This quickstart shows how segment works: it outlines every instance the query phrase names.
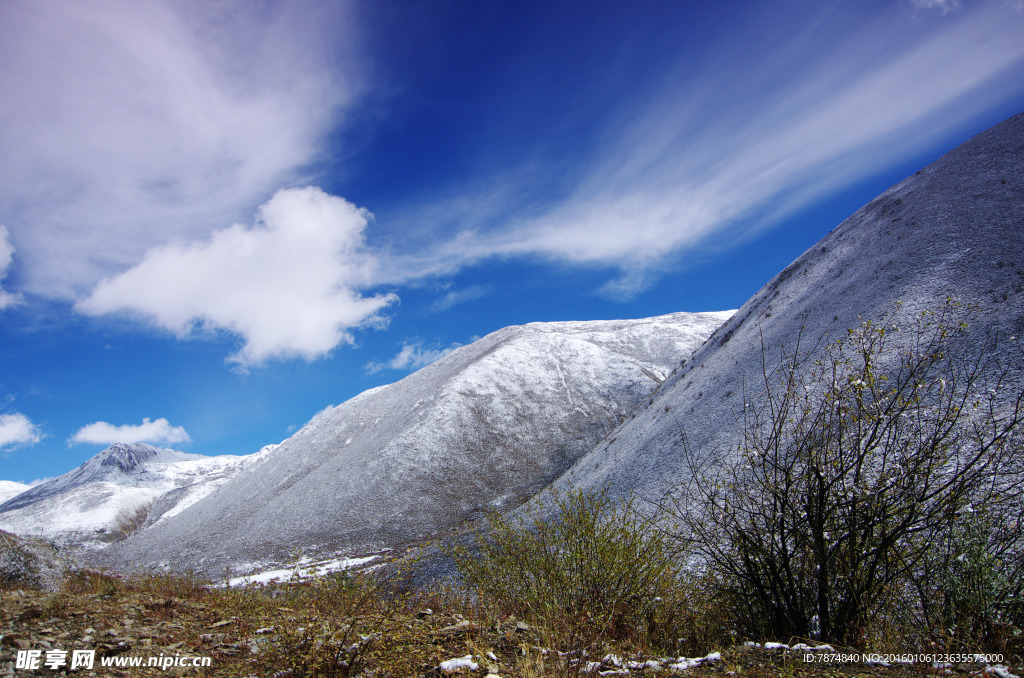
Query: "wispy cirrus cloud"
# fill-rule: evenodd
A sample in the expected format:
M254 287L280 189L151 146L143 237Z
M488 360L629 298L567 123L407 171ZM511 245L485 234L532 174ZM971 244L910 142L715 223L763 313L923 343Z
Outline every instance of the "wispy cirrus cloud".
M5 226L0 225L0 284L5 279L12 262L14 253L14 249L10 242L9 233ZM10 306L20 304L22 300L20 295L10 293L0 288L0 311Z
M368 373L373 374L389 369L394 370L406 370L410 371L419 369L439 360L461 346L461 343L453 343L444 348L437 346L429 347L418 341L404 343L401 349L393 358L386 362L370 362L364 367Z
M472 285L465 288L449 290L432 304L430 310L434 312L439 312L447 310L461 304L470 302L482 298L488 293L488 289L484 286L480 285Z
M493 257L536 257L578 265L617 268L621 275L606 290L622 297L643 288L687 251L728 247L774 223L791 211L910 158L1001 104L1024 95L1024 16L995 1L943 16L920 17L897 5L880 14L849 17L832 9L808 16L782 16L723 41L732 52L703 55L702 63L681 63L652 98L618 111L601 148L565 198L525 213L506 200L508 187L478 197L479 208L466 207L471 201L460 195L454 213L467 216L444 225L454 235L419 252L399 254L388 263L388 279L398 281L429 271L444 275Z
M280 187L301 179L305 167L321 158L323 136L336 127L362 87L355 62L347 2L213 3L198 0L139 2L125 0L9 0L0 4L0 148L0 214L18 249L21 291L74 299L104 277L137 263L146 249L171 241L189 241L240 219Z
M962 6L959 0L912 0L912 4L919 9L930 10L936 10L943 14L956 11Z
M189 442L191 438L182 426L172 426L166 418L159 418L155 420L144 418L141 424L114 425L103 421L94 422L81 428L68 440L68 444L99 444L108 445L116 443L130 443L144 442L154 444L173 444Z

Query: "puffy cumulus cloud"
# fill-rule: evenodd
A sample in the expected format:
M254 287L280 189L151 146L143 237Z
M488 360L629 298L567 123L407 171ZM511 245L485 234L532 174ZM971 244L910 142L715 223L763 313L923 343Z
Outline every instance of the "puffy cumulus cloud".
M244 367L258 364L272 358L302 357L310 361L329 352L341 342L351 340L350 329L382 322L380 311L398 299L392 294L361 296L359 289L370 285L377 258L364 247L364 233L370 214L352 204L312 187L282 190L260 208L254 226L237 225L215 232L209 239L161 246L147 251L141 263L124 273L102 281L76 308L89 315L127 312L141 315L182 337L196 327L227 330L242 337L245 345L230 359Z
M386 369L401 370L416 370L433 363L463 345L458 343L453 343L446 348L436 347L426 347L420 342L404 343L400 351L390 360L386 362L370 362L365 367L366 371L371 374L377 373Z
M31 422L27 416L21 413L0 414L0 449L18 445L38 443L42 437L39 429Z
M192 240L241 219L277 188L295 183L324 150L323 137L338 126L349 106L362 92L348 1L210 2L203 0L94 0L6 0L0 5L0 121L0 218L18 238L21 291L75 299L108 274L133 266L148 248L173 240Z
M182 426L172 426L166 418L159 418L152 422L149 418L144 418L142 423L137 425L124 425L118 426L105 422L100 421L89 424L78 430L69 440L69 444L81 443L110 445L116 443L124 443L128 444L140 442L155 444L172 444L190 442L190 437Z
M0 225L0 282L3 281L13 260L14 249L10 241L8 230L2 225ZM20 295L12 294L0 288L0 310L22 302Z

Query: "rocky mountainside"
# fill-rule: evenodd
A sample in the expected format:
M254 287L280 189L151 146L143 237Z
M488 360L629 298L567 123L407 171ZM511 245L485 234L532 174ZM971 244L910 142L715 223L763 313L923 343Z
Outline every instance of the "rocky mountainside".
M123 568L173 566L222 576L227 566L239 573L287 561L297 550L310 557L340 552L358 554L398 546L450 529L490 509L515 508L558 477L646 399L654 388L728 317L730 313L681 313L641 320L541 323L504 328L460 349L396 383L367 391L314 418L300 431L193 506L96 555L102 563Z
M637 490L655 496L687 472L687 454L697 454L734 439L742 419L744 396L757 397L758 386L763 392L762 345L771 365L785 351L792 351L802 330L805 348L821 338L836 339L865 319L883 318L901 304L905 318L924 309L941 309L948 294L976 308L965 343L968 354L984 352L989 336L1024 337L1024 114L1020 114L975 137L887 191L855 213L766 284L681 367L665 381L647 404L561 478L558 485L594 487L608 482L622 491ZM1019 371L1011 375L1016 389L1024 388ZM681 435L686 434L688 452L683 449Z
M57 587L68 566L68 562L49 541L39 538L23 537L0 530L0 590L24 587L31 587L51 591Z
M242 456L225 455L212 457L158 448L142 443L116 444L99 453L74 470L22 491L0 504L0 528L23 535L44 536L65 545L95 547L104 545L119 521L134 515L153 523L172 515L199 499L256 459L258 455Z

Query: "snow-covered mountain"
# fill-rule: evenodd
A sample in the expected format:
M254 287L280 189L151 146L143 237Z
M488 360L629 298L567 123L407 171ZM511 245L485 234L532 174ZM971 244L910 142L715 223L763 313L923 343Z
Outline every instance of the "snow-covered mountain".
M731 440L742 421L743 395L763 387L762 340L770 363L786 348L792 350L803 327L804 348L826 334L836 339L865 319L883 318L901 302L907 316L923 309L941 309L947 294L978 307L966 343L971 354L984 354L989 335L1024 337L1024 114L1020 114L975 137L887 191L855 213L766 284L681 367L662 384L647 407L641 409L559 480L561 486L595 487L608 482L623 490L656 495L688 470L681 437L685 433L689 451L696 454ZM1010 374L1019 392L1024 374Z
M194 503L256 459L258 455L242 456L206 456L153 447L143 443L116 444L99 453L74 470L19 492L0 504L0 528L18 534L43 536L68 545L98 546L103 544L120 521L140 511L147 513L149 524L166 519Z
M316 417L297 433L196 504L95 555L104 563L126 568L171 565L220 575L227 565L239 571L289 559L297 548L306 556L370 552L422 539L456 526L487 509L517 507L560 475L637 407L666 376L732 314L728 313L680 313L640 320L540 323L504 328L458 350L398 382L369 390Z

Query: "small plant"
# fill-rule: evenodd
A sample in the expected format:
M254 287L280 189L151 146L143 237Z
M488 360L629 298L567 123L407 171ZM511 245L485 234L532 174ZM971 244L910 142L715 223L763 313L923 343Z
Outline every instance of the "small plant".
M391 631L405 606L401 596L385 596L383 592L387 579L369 579L358 575L326 577L309 582L287 584L285 589L290 596L278 599L304 611L309 617L301 626L283 622L273 644L261 661L265 666L292 678L308 676L343 677L363 674L374 660L378 642Z
M912 582L920 605L916 610L916 624L929 644L951 651L968 651L977 647L987 652L1021 655L1024 647L1021 642L1021 633L1024 623L1020 601L1024 598L1024 555L1020 547L1020 520L1009 523L987 506L968 506L949 518L949 524L933 538L927 555Z
M269 665L279 669L278 673L293 678L317 677L332 678L343 678L360 674L366 666L368 653L377 638L376 634L358 635L355 639L350 626L345 624L339 625L326 621L314 621L302 627L284 629L265 659Z
M605 640L647 642L665 619L663 602L675 597L679 582L679 565L664 535L634 510L632 501L614 502L605 491L593 493L572 490L565 494L551 494L551 514L536 512L524 519L508 518L496 513L488 517L488 529L478 534L474 549L456 549L453 554L464 579L484 597L502 605L509 612L542 623L561 648L579 655L599 648Z
M125 584L120 577L102 572L90 570L75 570L68 573L62 583L61 591L66 594L81 594L108 597L115 596L125 590Z

